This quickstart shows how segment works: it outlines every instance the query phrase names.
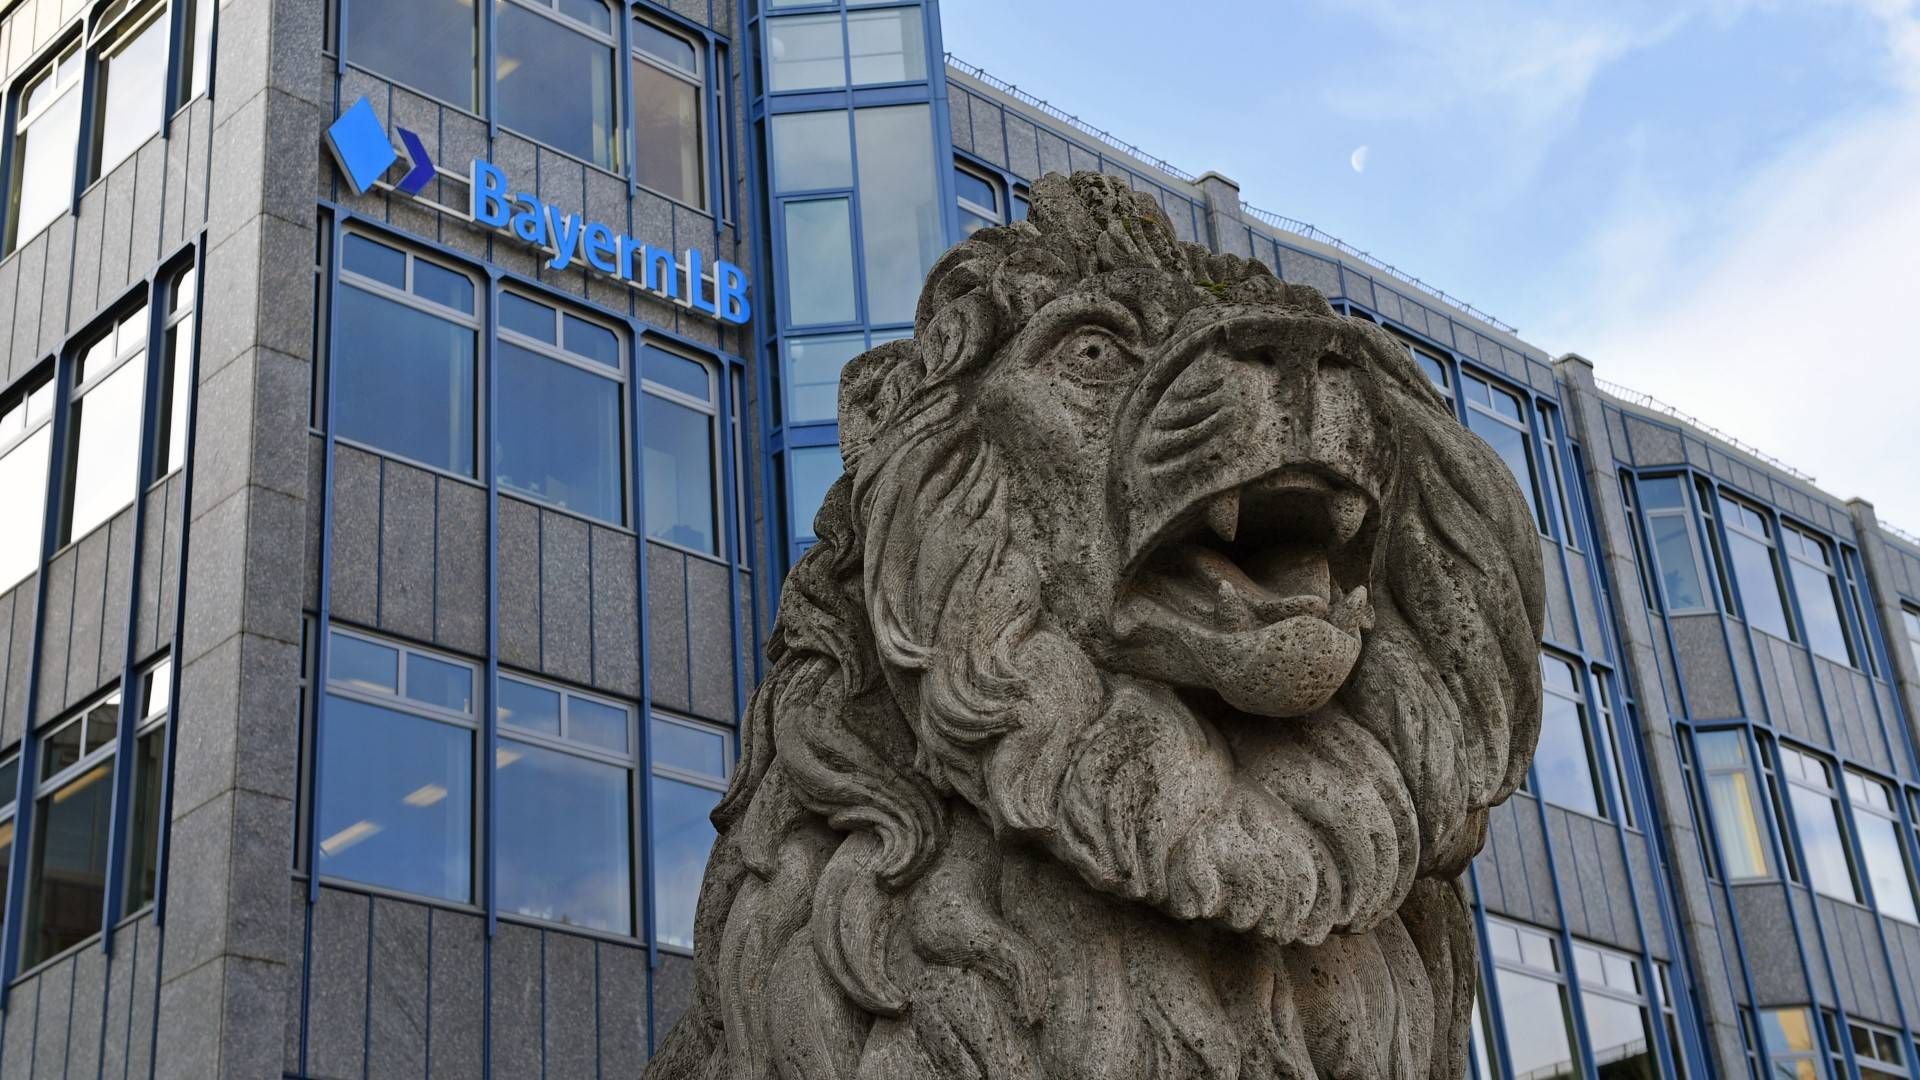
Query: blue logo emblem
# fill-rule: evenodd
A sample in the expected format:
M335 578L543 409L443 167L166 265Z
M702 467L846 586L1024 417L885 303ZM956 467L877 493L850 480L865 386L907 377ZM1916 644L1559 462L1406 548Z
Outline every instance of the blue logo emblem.
M400 158L368 100L363 96L346 110L326 132L329 150L356 195L365 195ZM407 129L395 128L405 148L410 168L395 187L409 195L417 195L438 175L420 137Z

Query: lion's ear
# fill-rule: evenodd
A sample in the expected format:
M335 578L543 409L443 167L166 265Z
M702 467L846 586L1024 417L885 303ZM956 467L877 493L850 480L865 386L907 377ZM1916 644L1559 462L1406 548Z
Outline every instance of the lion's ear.
M915 339L909 338L883 344L856 357L847 363L841 374L838 403L839 439L843 461L848 471L852 470L882 424L924 380L926 371Z

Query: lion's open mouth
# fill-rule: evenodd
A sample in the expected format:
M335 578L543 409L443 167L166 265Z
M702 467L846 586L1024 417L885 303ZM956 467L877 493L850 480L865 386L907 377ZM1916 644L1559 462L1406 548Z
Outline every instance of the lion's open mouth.
M1298 715L1323 705L1353 669L1364 631L1373 625L1368 588L1378 518L1374 500L1357 486L1321 469L1289 466L1196 502L1156 539L1128 579L1113 615L1117 659L1127 668L1184 685L1211 688L1240 710L1268 716Z
M1361 490L1322 473L1294 468L1276 472L1198 503L1151 551L1132 580L1140 596L1178 618L1218 632L1240 633L1298 616L1315 616L1345 630L1363 629L1367 618L1367 586L1372 550L1371 501Z

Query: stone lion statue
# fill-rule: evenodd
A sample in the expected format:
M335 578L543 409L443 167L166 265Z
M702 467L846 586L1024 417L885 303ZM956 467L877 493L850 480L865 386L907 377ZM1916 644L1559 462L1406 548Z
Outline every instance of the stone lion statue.
M844 471L815 522L819 540L787 577L769 650L771 673L749 707L743 763L714 818L720 831L699 898L696 997L649 1070L653 1080L1461 1078L1477 969L1472 925L1458 878L1483 843L1488 812L1524 777L1538 731L1543 572L1532 517L1501 459L1457 422L1401 344L1258 264L1178 242L1154 201L1101 174L1038 181L1028 221L980 232L939 259L922 291L914 334L852 361L839 390Z

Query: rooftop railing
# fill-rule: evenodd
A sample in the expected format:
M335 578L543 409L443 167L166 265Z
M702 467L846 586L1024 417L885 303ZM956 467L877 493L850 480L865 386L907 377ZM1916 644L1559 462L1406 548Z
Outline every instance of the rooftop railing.
M1769 466L1809 484L1816 484L1816 478L1684 411L1650 395L1608 380L1595 378L1596 385L1606 394L1644 409L1663 414L1706 433L1746 455L1759 460Z
M1280 230L1295 233L1329 246L1376 269L1405 284L1409 285L1510 335L1519 336L1517 328L1464 300L1448 293L1308 223L1242 202L1242 211L1263 222Z
M1518 336L1517 328L1466 302L1362 250L1307 223L1242 203L1242 211L1275 228L1294 233L1327 245L1488 324L1508 334ZM1079 131L1102 141L1169 175L1189 183L1198 183L1197 176L1145 151L1139 147L963 60L949 52L943 57L949 66Z

